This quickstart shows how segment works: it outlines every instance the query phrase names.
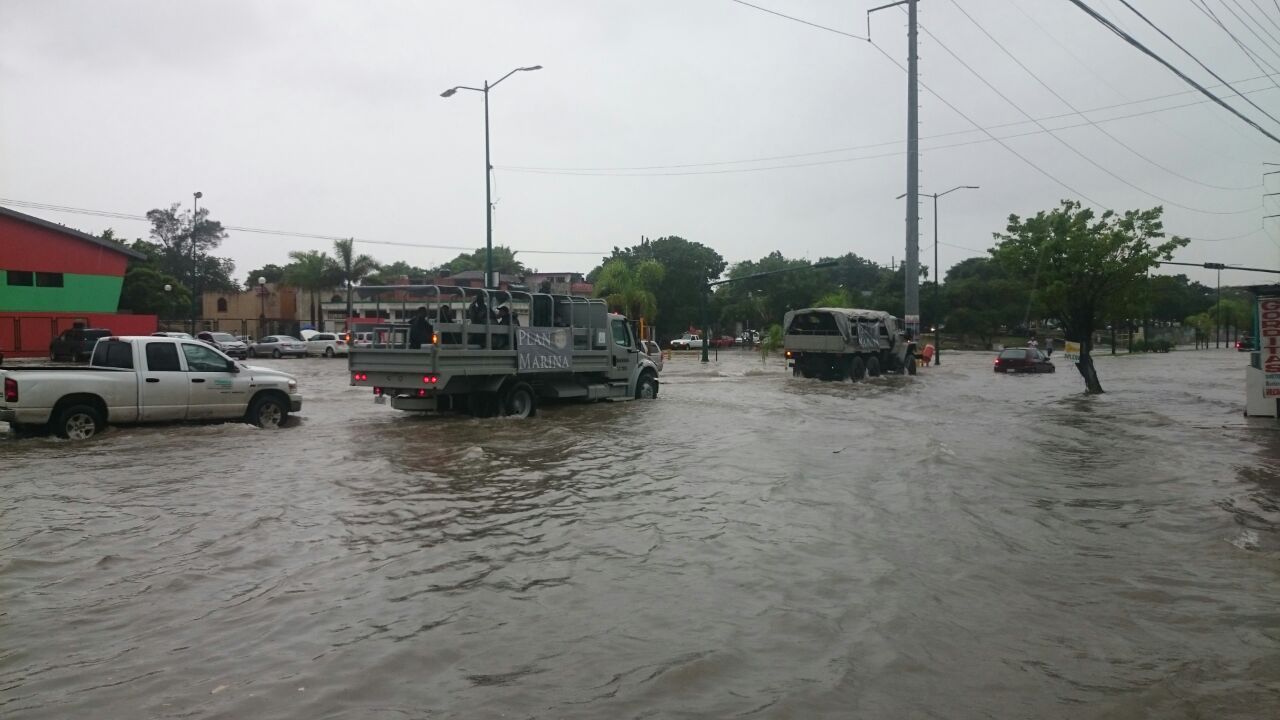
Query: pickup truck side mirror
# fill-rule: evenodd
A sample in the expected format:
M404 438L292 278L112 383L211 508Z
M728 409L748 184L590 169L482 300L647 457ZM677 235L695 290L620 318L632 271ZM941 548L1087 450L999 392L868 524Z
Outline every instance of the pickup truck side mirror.
M235 361L228 361L227 364L226 371L232 373L239 373L239 368Z

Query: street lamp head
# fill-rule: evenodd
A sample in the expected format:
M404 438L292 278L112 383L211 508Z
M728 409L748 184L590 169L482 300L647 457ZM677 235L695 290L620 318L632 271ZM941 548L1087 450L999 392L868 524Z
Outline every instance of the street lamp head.
M440 96L444 98L448 98L456 94L457 88L452 88L445 90L447 91L442 92Z
M196 191L192 196L196 199L200 199L203 197L203 193L199 191Z
M264 276L260 276L259 278L258 276L258 284L261 286L265 286L267 280Z
M519 71L534 71L539 70L544 67L540 65L534 65L536 66L524 67L518 68Z
M163 288L165 292L171 292L173 288L174 287L170 284L164 284Z

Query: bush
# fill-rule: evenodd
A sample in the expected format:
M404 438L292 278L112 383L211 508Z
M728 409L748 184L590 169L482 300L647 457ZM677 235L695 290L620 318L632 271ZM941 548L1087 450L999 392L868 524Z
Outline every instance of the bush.
M1151 349L1148 342L1144 340L1137 340L1132 343L1130 352L1134 353L1145 352L1150 352Z

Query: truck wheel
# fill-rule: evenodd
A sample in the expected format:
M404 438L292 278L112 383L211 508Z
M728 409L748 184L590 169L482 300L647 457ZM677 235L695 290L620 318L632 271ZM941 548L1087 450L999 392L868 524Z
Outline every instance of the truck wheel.
M537 407L536 397L530 385L520 382L508 389L505 395L503 403L503 411L506 416L518 418L528 418L536 415Z
M658 393L658 381L651 373L645 372L640 377L637 383L635 399L655 399Z
M906 373L912 376L916 375L918 370L916 358L912 355L908 355L906 361Z
M67 406L58 414L54 424L53 430L58 437L74 440L85 440L89 439L102 430L104 421L100 412L92 406L81 404Z
M287 419L289 410L284 401L274 395L266 395L256 398L250 406L247 416L247 421L251 424L261 428L272 429L282 426Z
M866 372L871 377L876 377L880 376L880 363L878 357L872 356L867 358L866 363Z
M851 381L856 382L864 379L867 368L862 356L854 356L850 362L850 367L849 374Z

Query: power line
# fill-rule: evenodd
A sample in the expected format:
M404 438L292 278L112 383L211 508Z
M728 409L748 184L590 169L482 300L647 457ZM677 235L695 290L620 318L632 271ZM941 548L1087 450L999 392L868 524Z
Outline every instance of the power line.
M850 33L831 27L815 23L799 18L788 15L741 0L729 0L732 2L763 12L793 21L816 28L824 30L854 39L869 41L869 38Z
M1171 175L1201 186L1219 188L1184 175L1163 165L1140 152L1088 118L1073 104L1054 89L1021 61L958 3L954 0L949 1L958 10L1008 57L1033 79L1067 107L1105 136L1145 162Z
M1258 22L1248 10L1236 0L1232 0L1232 3L1255 25L1274 42L1280 42L1280 40L1267 29L1262 23ZM1259 37L1259 39L1263 44L1274 52L1275 50ZM1275 25L1275 24L1264 12L1263 17ZM1254 7L1261 10L1252 0L1250 0ZM1226 7L1226 0L1220 0L1224 7Z
M1259 124L1231 106L1185 74L1159 55L1119 28L1112 22L1099 14L1083 0L1068 0L1109 30L1128 43L1164 66L1185 82L1200 91L1215 102L1272 140L1280 144L1280 138L1263 128ZM1181 48L1181 46L1137 11L1125 0L1118 0L1154 28L1171 42ZM1197 60L1198 64L1251 105L1258 106ZM1271 117L1266 111L1262 111L1266 116ZM1190 55L1184 48L1184 52Z
M1061 137L1055 132L1037 121L1019 105L1002 92L924 26L920 28L962 66L1017 111L1034 122L1062 145L1094 167L1116 180L1133 189L1163 203L1189 211L1203 214L1222 215L1242 214L1256 211L1258 207L1232 211L1223 211L1205 210L1173 201L1143 188L1133 183L1107 168Z
M1277 69L1269 63L1263 60L1261 56L1243 43L1217 16L1208 6L1207 2L1195 0L1190 0L1191 4L1204 14L1227 34L1253 64L1262 72L1267 72L1262 65L1263 61L1273 72ZM1280 87L1280 83L1276 83L1275 78L1268 76L1272 83Z
M231 231L308 239L314 239L334 241L350 239L357 243L435 249L474 251L475 247L452 245L400 242L307 233L228 225L223 225L224 229ZM118 212L97 210L6 198L0 198L0 203L30 209L149 222L148 216ZM608 254L601 251L538 250L516 249L512 252L531 254L602 255Z

